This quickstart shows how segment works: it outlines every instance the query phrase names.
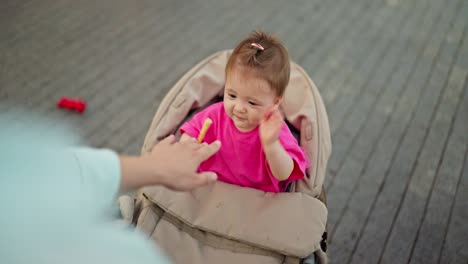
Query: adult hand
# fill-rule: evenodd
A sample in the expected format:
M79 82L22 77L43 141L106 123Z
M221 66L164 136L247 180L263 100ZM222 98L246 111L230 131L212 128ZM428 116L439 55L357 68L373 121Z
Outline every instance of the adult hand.
M158 144L153 147L149 156L154 163L156 172L161 175L162 185L174 190L185 191L202 186L217 180L217 175L213 172L205 172L197 173L197 169L201 163L209 158L217 152L221 146L220 142L216 141L209 145L207 143L199 144L194 137L185 141L177 142L173 134L163 140Z
M146 185L154 185L159 184L178 191L187 191L216 181L217 175L213 172L205 172L197 173L197 169L201 163L216 153L220 149L221 145L218 140L209 145L205 143L201 144L197 143L195 139L191 138L182 142L176 142L175 136L171 135L155 145L149 154L138 157L121 157L122 181L120 190L123 192Z

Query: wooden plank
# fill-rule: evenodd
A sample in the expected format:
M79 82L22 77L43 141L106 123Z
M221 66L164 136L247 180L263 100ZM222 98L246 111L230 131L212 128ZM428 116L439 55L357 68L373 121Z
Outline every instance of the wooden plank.
M13 69L7 80L11 81L12 84L11 89L15 89L15 95L23 99L27 104L34 105L39 100L43 98L40 94L45 94L50 87L41 85L44 79L49 79L53 69L59 69L61 64L53 61L57 54L65 50L64 35L56 30L58 24L63 32L72 33L77 29L83 26L80 22L84 16L96 17L96 11L92 11L87 13L78 7L78 12L70 12L74 7L69 2L66 6L57 5L51 5L50 14L42 14L41 18L37 22L32 18L26 18L27 23L24 27L28 25L35 25L34 30L23 29L21 36L16 36L8 41L15 39L14 46L10 50L19 50L18 54L12 56L11 61ZM31 10L36 10L36 13L47 12L41 7L28 7L25 13ZM17 87L17 80L24 80L24 84L20 87ZM26 75L24 72L29 69L34 69L34 71ZM36 90L35 97L30 96L31 90ZM54 12L54 8L61 8L59 9ZM43 38L46 34L49 38ZM47 15L47 19L43 18Z
M94 49L82 56L89 58L84 61L83 69L93 73L77 79L77 84L74 86L66 86L67 79L62 79L62 82L54 85L57 90L69 87L62 92L87 99L90 106L100 107L103 102L107 101L110 95L113 91L117 91L122 85L132 82L146 72L150 65L150 61L147 55L150 48L154 48L153 44L159 46L154 50L159 51L164 43L154 40L167 35L166 30L171 24L177 23L177 18L171 14L167 8L175 8L171 6L167 6L158 12L149 8L141 15L143 19L128 19L132 23L125 24L121 27L116 27L112 24L109 24L109 29L106 28L102 29L101 34L107 36L91 45ZM187 5L188 6L180 10L181 14L189 16L191 12L197 14L191 6ZM99 94L106 92L108 96L99 96ZM121 18L125 21L127 17Z
M368 117L365 125L359 135L355 135L356 140L351 137L353 149L349 154L345 163L350 159L356 160L361 165L356 176L353 175L351 180L346 180L345 186L351 185L347 189L340 188L339 193L344 196L340 203L342 205L339 217L336 221L335 228L331 228L333 236L332 244L336 243L338 259L336 263L343 263L348 262L357 241L359 232L365 221L370 205L373 200L378 188L373 184L368 183L366 180L361 181L362 175L366 173L366 167L376 163L366 163L371 159L379 158L380 172L385 171L385 164L388 164L390 160L388 155L392 153L392 148L394 144L386 146L388 151L376 153L384 155L376 156L374 150L375 144L381 135L392 112L394 111L402 92L407 92L405 85L406 81L417 58L416 52L408 47L401 56L400 65L396 71L392 73L387 89L380 95L375 98L373 104L375 108ZM407 34L413 33L414 28L421 28L420 35L418 35L419 44L412 48L418 50L422 50L422 44L428 41L426 39L431 28L431 23L423 24L428 21L435 20L434 15L423 9L420 12L426 16L420 18L417 23L410 24L407 28ZM347 210L348 201L355 196L361 205L355 207L351 207L352 210ZM344 169L339 172L345 178L349 178L348 171ZM357 202L355 197L351 202ZM367 111L355 112L360 114ZM366 190L363 193L361 187ZM376 174L371 177L378 177Z
M317 49L317 48L321 47L320 43L329 33L335 26L338 28L345 26L345 23L351 14L347 12L350 9L357 9L364 2L361 1L353 7L353 5L349 3L344 2L339 5L335 5L326 15L323 19L316 22L317 27L314 31L312 26L310 34L303 34L298 42L307 43L311 43L307 45L303 54L297 58L297 63L303 66L306 71L311 72L317 70L315 69L308 68L312 65L310 60L313 55ZM309 42L310 37L316 35L320 37L314 39L314 42ZM317 26L321 24L322 26Z
M161 31L164 27L164 34L159 35L160 30L151 33L149 37L150 39L162 37L160 41L151 41L147 47L140 51L142 43L139 43L137 38L131 41L135 45L131 45L134 52L128 54L133 57L131 60L136 65L139 61L146 66L141 66L134 72L130 72L135 69L126 65L115 67L106 78L101 78L92 83L89 89L93 91L92 96L88 103L97 110L99 110L91 120L85 124L86 129L83 131L86 137L90 137L98 129L106 129L106 126L103 127L100 120L111 120L120 114L120 111L129 111L132 100L154 98L154 94L160 90L152 88L144 94L141 90L141 82L149 82L164 78L164 74L172 66L158 67L152 64L159 63L162 61L174 62L178 60L162 58L164 52L167 53L177 54L179 52L170 52L171 45L163 45L168 43L170 35L166 33L171 25L175 27L171 29L177 31L181 31L186 23L199 21L196 25L202 24L198 18L202 16L203 10L201 9L197 12L189 6L180 14L188 13L186 19L176 24L177 18L168 17L167 27L162 26ZM153 51L156 53L153 58L144 58ZM142 107L140 101L132 107ZM121 82L116 82L119 78ZM122 98L122 100L117 99Z
M332 7L343 6L342 0L331 3L328 1L313 0L315 1L307 1L298 5L288 5L286 10L275 15L272 19L261 26L268 32L276 32L288 49L289 54L292 60L298 62L308 48L309 44L314 42L318 35L312 33L316 32L316 27L312 26L317 24L321 21L327 19L327 14L329 14ZM291 14L294 14L293 18L296 22L292 22ZM291 21L291 22L285 23L285 21Z
M452 211L461 175L464 160L464 156L467 151L468 137L468 125L466 121L468 110L468 82L467 80L468 68L463 68L464 59L468 53L468 39L465 31L465 37L458 54L454 66L454 72L459 72L459 79L465 76L463 80L458 80L458 82L464 82L463 96L454 123L454 128L448 141L445 153L443 155L443 159L435 180L421 227L411 257L411 263L452 263L453 256L446 256L440 259L440 255L442 251L442 247L450 219L451 212L456 218L460 211Z
M406 180L422 143L426 128L417 125L418 123L423 125L429 123L428 119L422 120L422 112L432 112L435 106L434 96L439 93L444 79L436 79L434 72L436 68L431 69L428 65L437 63L439 57L436 53L446 51L440 48L450 25L453 15L444 15L454 13L457 7L453 4L445 13L432 32L431 39L416 67L415 73L410 80L407 87L414 87L404 94L396 112L392 114L392 119L377 147L376 154L372 157L363 179L367 181L370 187L372 183L377 186L378 195L371 205L371 213L366 222L353 257L350 263L361 263L362 259L369 263L377 263L383 249L386 237L397 209L400 198L403 194ZM375 188L366 189L364 185L356 191L356 200L351 203L351 208L358 207L363 200L360 196L365 197L370 196L366 192ZM389 170L382 170L382 166L387 167L386 163L393 159L392 154L388 155L388 146L397 147L397 151L392 162ZM401 145L398 138L404 135ZM412 114L415 108L417 113ZM423 96L419 94L424 91Z
M335 210L329 212L329 223L333 242L333 231L341 213L350 195L355 181L358 179L361 172L363 163L354 157L350 158L336 157L345 160L345 164L348 162L359 163L359 168L351 172L347 171L345 165L339 169L334 182L330 182L329 189L329 204L334 206ZM394 30L395 34L392 38L397 39L402 38L388 50L382 61L383 63L370 83L369 89L374 89L378 90L384 88L383 82L390 77L401 61L406 44L409 38L409 34L399 35L403 31ZM342 132L339 132L347 135L348 147L353 139L357 137L361 126L365 125L367 113L375 103L377 92L375 92L373 97L369 91L365 91L360 97L356 107L360 108L353 117L353 121L347 120ZM403 24L398 25L392 24L398 27L405 25L410 25L418 21L423 13L424 9L420 9L418 15L409 12L406 21L396 16L395 19ZM341 144L339 141L333 144ZM343 252L340 245L340 252ZM409 7L407 10L411 10Z
M351 147L352 149L347 158L352 158L361 164L361 169L358 173L357 179L351 183L352 187L347 196L343 201L342 210L334 230L332 230L333 236L333 242L338 244L342 263L349 262L358 241L360 233L364 226L372 204L379 190L378 179L382 179L385 171L389 168L401 134L393 133L387 135L388 131L397 132L393 130L389 130L389 126L393 120L392 114L398 113L402 103L401 99L413 94L412 100L417 101L417 95L423 87L419 86L407 86L408 80L414 73L411 68L416 69L415 64L422 54L415 51L424 51L424 43L428 43L429 33L433 28L433 24L427 22L431 21L435 23L442 12L438 7L432 7L439 12L423 11L424 17L419 23L412 26L421 29L415 37L417 41L405 51L401 65L398 70L393 73L388 85L389 88L384 90L383 94L376 99L376 107L371 113L366 124ZM347 254L341 253L343 248L347 248ZM343 169L343 175L347 175L347 171Z
M350 140L353 134L345 130L336 128L344 124L344 115L350 111L350 103L355 101L355 99L350 100L350 98L356 98L360 93L366 96L366 91L373 88L369 83L379 68L379 64L385 56L389 56L387 52L392 42L392 38L395 33L395 29L392 25L400 20L404 22L404 18L394 17L393 8L386 8L388 14L392 15L392 21L385 21L385 15L379 16L378 20L371 23L378 26L381 23L388 27L386 31L377 27L380 38L374 39L367 43L357 43L357 54L363 54L367 50L369 53L363 62L356 61L356 65L347 66L355 69L346 76L337 75L326 84L326 88L323 92L324 101L332 106L328 108L331 129L334 146L333 155L329 165L329 169L332 175L326 179L327 186L329 187L333 184L334 176L340 167L352 141ZM351 56L359 56L351 52Z
M440 254L445 237L452 205L454 203L457 187L461 176L465 153L467 152L468 136L468 125L466 122L466 113L468 113L468 84L466 81L467 73L465 70L464 89L464 95L454 121L454 128L449 138L445 152L443 154L443 159L436 176L435 182L430 193L428 204L426 208L424 217L419 230L414 249L411 255L411 259L410 263L450 263L451 258L440 259ZM457 211L452 213L458 214Z
M408 262L415 238L419 229L433 181L440 162L441 157L449 132L453 125L453 118L463 90L463 84L466 74L465 72L458 71L456 67L452 67L449 79L442 98L439 105L436 109L436 113L429 128L429 133L424 143L423 148L419 156L414 170L410 177L410 181L396 219L393 225L384 253L382 257L382 261L387 261ZM465 26L465 17L459 16L453 29L456 39L462 38ZM453 59L456 59L456 52L460 47L460 42L456 43L447 43L447 47L454 45L458 48L453 50L449 49L448 50L455 53L451 56L445 57L449 65L453 63Z
M468 196L468 151L465 155L465 160L464 167L462 171L463 173L457 186L455 201L451 213L449 220L448 232L445 237L442 251L440 261L439 263L465 264L468 257L468 247L465 239L468 237L468 208L466 200Z
M362 28L366 26L366 19L369 19L371 14L378 15L374 12L380 1L361 1L359 2L348 2L348 6L342 5L345 12L343 15L338 15L327 30L323 32L323 36L319 38L317 42L311 44L303 57L299 62L304 65L305 69L309 70L314 77L314 81L319 88L323 85L322 81L328 72L332 71L332 65L338 65L334 58L334 57L339 55L334 51L335 47L345 44L346 45L351 46L351 41L358 35L364 35L364 32ZM369 14L366 16L362 14Z
M68 56L77 56L82 62L70 64L65 64L78 70L74 78L75 82L69 85L70 77L58 80L53 83L51 94L56 94L60 91L65 94L71 94L78 97L87 98L92 98L96 90L101 90L98 85L111 77L114 72L125 67L127 70L135 68L134 61L130 60L130 55L142 50L147 44L148 38L164 30L167 24L161 23L156 26L154 24L161 19L165 17L170 17L168 12L174 5L167 5L155 10L149 8L141 10L137 8L125 7L129 10L122 15L112 13L112 11L107 11L109 16L103 25L93 22L88 23L96 28L86 33L84 31L79 42L84 43L84 51L74 55L73 51L69 51ZM118 20L123 22L118 27L107 21L113 21ZM143 60L138 66L145 64ZM64 71L70 71L69 68Z
M298 18L302 27L295 23L284 23L289 20L290 14L285 13L286 17L282 20L273 19L277 24L280 23L288 26L285 30L286 32L284 41L288 48L288 51L295 62L303 65L303 59L312 44L313 46L319 39L325 35L327 30L323 28L330 28L340 16L345 16L346 2L341 0L332 4L328 1L320 1L315 5L311 6L309 10L302 10L307 12L302 14ZM274 32L276 31L276 27L272 24L267 23L264 27L268 30Z
M123 43L128 43L132 36L137 36L138 33L142 34L145 27L139 23L139 20L134 18L136 13L127 11L125 15L121 17L122 23L117 27L112 23L107 22L106 16L100 16L96 19L91 20L87 23L82 23L87 26L80 32L81 36L76 36L77 40L69 45L58 50L58 54L51 55L50 68L46 73L42 73L38 80L36 85L40 88L35 100L30 103L35 104L40 104L36 107L51 110L51 105L47 100L51 98L55 101L59 95L79 96L87 99L89 87L93 87L92 82L98 78L102 78L105 73L115 69L117 65L125 65L125 63L116 63L122 56L111 56L117 49L121 55L125 51L125 47L121 47ZM151 16L157 18L161 15L149 9L140 16L147 17ZM83 11L87 11L86 7L82 7ZM141 30L138 30L138 26L141 26ZM30 91L26 88L25 92ZM117 16L113 14L109 16Z
M5 7L6 14L4 17L7 23L3 24L7 29L13 27L13 34L11 38L6 39L4 43L9 50L17 46L18 42L22 39L31 35L40 36L41 31L39 29L51 21L63 18L68 9L74 7L72 1L64 1L48 3L47 8L43 8L44 4L32 1L22 1L21 5L14 7Z
M334 95L338 94L344 85L329 85L331 75L333 81L345 83L345 79L351 74L358 74L359 68L363 61L367 60L373 54L367 54L353 61L353 54L359 53L360 50L365 49L369 51L374 50L380 50L377 46L364 44L363 40L375 40L385 24L390 19L389 15L394 10L387 8L382 8L382 3L378 1L373 1L370 3L365 2L361 12L351 20L345 22L353 28L343 28L344 32L339 32L334 38L330 38L322 45L328 49L323 51L317 49L314 56L310 60L313 64L307 68L312 69L311 73L317 86L322 93L322 97L326 106L330 104L330 98ZM380 18L376 21L376 15ZM329 108L329 112L335 108ZM364 45L357 45L361 43Z

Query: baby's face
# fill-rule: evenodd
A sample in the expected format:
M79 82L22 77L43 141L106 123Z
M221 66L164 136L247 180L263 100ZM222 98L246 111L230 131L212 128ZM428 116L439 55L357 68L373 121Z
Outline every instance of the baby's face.
M246 132L253 130L258 126L266 111L276 104L280 103L280 98L276 96L275 92L266 81L257 77L252 73L245 69L234 69L227 76L224 95L224 107L227 114L233 121L236 127L239 131Z

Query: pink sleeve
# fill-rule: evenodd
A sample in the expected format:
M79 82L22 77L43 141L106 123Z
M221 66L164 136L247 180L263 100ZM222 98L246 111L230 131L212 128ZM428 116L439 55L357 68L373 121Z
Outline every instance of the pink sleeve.
M307 161L306 156L303 150L299 145L297 141L290 131L286 124L284 124L279 139L281 143L286 151L292 158L294 163L294 167L292 172L287 181L292 181L301 179L305 176L307 165Z
M200 112L195 114L192 118L181 126L179 130L181 134L185 133L192 137L198 137L198 136L203 125L204 120L209 117L213 120L215 121L215 114L214 107L209 107L204 110Z
M200 131L202 124L200 124L199 120L201 120L199 117L200 113L201 114L203 113L201 112L192 117L190 120L183 124L180 128L180 133L183 134L185 133L192 137L197 137Z

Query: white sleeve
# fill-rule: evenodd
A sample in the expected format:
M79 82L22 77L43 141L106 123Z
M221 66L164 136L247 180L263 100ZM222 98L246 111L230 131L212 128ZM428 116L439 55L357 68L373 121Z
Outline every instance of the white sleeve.
M77 162L80 172L80 176L81 186L85 192L89 196L88 198L93 200L98 208L108 208L114 204L115 204L120 184L121 174L119 157L115 152L105 149L96 149L82 147L71 149L73 155Z

